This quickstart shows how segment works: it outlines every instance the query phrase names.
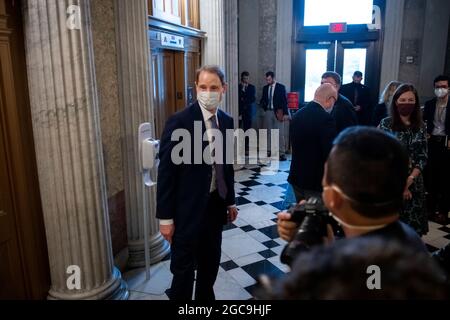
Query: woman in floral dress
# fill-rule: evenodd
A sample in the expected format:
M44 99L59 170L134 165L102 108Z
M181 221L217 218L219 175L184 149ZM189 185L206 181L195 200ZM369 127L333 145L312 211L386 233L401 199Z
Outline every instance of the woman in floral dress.
M419 235L425 235L428 231L428 221L425 203L425 194L423 176L423 171L427 161L427 151L426 130L422 118L417 90L410 84L402 84L396 91L393 97L391 105L391 116L382 120L379 127L384 130L393 134L404 144L409 154L410 160L410 169L404 193L404 206L399 218L416 230Z

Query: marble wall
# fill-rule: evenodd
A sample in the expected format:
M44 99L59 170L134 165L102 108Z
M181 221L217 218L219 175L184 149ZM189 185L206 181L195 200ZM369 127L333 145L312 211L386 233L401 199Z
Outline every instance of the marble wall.
M450 10L450 3L446 0L424 1L426 0L405 0L404 15L399 71L399 80L405 82L409 82L413 84L418 88L422 103L426 100L433 97L433 89L432 82L435 76L444 72L446 51L448 38L448 29ZM413 63L407 62L407 57L413 57Z
M402 36L399 72L399 80L405 82L409 82L416 85L419 83L421 58L421 51L425 20L423 17L423 13L425 12L426 4L425 0L405 0L403 31ZM407 57L412 57L414 62L410 63L406 62Z
M121 144L122 134L119 104L118 87L117 57L114 0L103 0L101 1L92 1L91 10L95 63L99 104L101 123L101 131L107 190L113 250L115 255L127 246L127 235L125 205L123 173L123 164Z
M245 71L249 71L251 75L251 82L256 86L258 102L262 93L262 88L265 84L265 74L268 70L276 72L276 57L277 35L277 2L272 0L239 0L239 73Z

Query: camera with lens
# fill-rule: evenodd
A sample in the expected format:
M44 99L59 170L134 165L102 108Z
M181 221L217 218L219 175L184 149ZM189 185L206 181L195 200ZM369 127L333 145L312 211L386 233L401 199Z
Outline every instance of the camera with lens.
M324 238L327 237L327 225L331 226L336 237L339 237L343 235L343 231L336 222L330 215L328 210L324 205L321 199L313 197L310 197L305 203L292 205L288 211L291 215L291 221L295 222L300 226L293 240L286 245L280 257L281 262L290 266L300 252L308 251L313 246L323 244Z

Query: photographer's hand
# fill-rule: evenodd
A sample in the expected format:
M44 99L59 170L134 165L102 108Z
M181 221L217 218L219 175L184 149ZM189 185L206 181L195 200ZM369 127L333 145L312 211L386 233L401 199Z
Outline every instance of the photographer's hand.
M279 234L282 239L289 242L292 241L297 231L299 226L294 222L290 221L291 217L291 214L285 211L284 212L280 212L278 215L277 228Z

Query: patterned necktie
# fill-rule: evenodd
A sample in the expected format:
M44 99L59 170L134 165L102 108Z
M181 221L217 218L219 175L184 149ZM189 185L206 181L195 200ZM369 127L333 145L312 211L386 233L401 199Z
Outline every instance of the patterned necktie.
M223 163L220 164L215 162L212 164L214 165L217 189L221 198L226 200L227 192L227 188L224 176L224 167ZM213 115L209 120L211 125L211 129L215 129L219 130L216 119L216 115ZM215 143L215 148L222 150L223 150L223 145L217 142L220 142L220 140L216 140ZM214 160L214 154L213 156L212 154L213 158Z

